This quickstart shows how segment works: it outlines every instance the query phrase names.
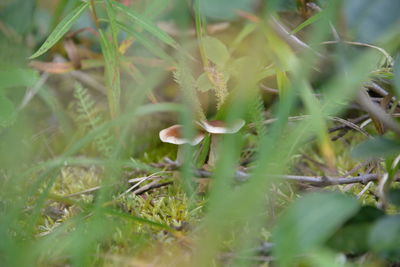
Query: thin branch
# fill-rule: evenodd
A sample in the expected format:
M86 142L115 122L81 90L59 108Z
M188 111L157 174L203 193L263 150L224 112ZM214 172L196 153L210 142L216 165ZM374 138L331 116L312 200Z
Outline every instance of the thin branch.
M374 183L372 181L368 183L362 190L358 195L357 193L357 199L360 199L362 195L366 193L371 185Z
M39 91L46 82L49 77L49 73L45 72L41 75L41 77L40 78L32 88L29 88L27 89L23 99L20 104L18 108L18 110L22 110L33 98Z
M321 43L324 44L336 44L340 42L342 42L351 45L368 47L374 49L375 49L382 53L385 57L390 67L391 66L392 66L394 61L393 60L393 59L387 51L380 47L365 43L349 41L345 41L339 40L341 41L334 40L336 41L326 41Z
M384 126L391 130L395 133L400 136L400 128L399 124L391 118L391 116L386 113L385 110L371 100L365 90L359 90L357 94L357 101L359 105L372 115L376 117Z
M383 88L374 82L368 82L366 85L367 88L374 92L383 97L387 96L389 93Z
M330 130L329 132L333 132L343 128L350 128L355 130L359 132L368 137L371 136L366 131L354 123L350 121L337 117L327 117L327 119L337 122L341 123L343 126L340 128L334 130ZM303 115L301 116L296 116L288 117L288 121L293 122L311 118L311 115ZM275 122L277 121L276 117L271 119L266 120L262 123L266 124L270 124ZM254 123L247 125L252 128L252 127L256 127ZM366 119L363 117L359 117L363 120Z
M158 183L158 181L154 181L134 191L133 194L138 195L140 195L147 192L152 190L155 189L159 188L173 184L173 181L166 182L162 183Z
M76 196L89 194L97 191L101 189L101 186L96 186L85 190L74 193L64 196L62 197L67 198L68 198Z
M269 25L275 32L277 34L283 39L285 40L290 47L296 51L302 51L307 50L311 51L320 58L324 58L325 57L321 54L317 52L297 37L289 32L273 15L269 21Z
M311 184L315 186L321 186L340 185L358 183L366 184L371 181L375 181L379 180L380 176L379 174L361 174L357 176L345 177L339 177L317 176L311 176L289 175L267 175L273 178L303 183L307 183ZM244 182L248 180L251 175L244 171L238 170L235 174L235 180L238 182ZM194 170L194 176L198 177L207 178L212 177L213 173L209 171L201 169ZM179 165L169 159L166 159L167 163L164 167L168 167L172 170L179 169ZM169 163L173 163L170 166Z
M274 88L271 88L263 84L260 84L261 89L266 92L278 95L279 94L279 90Z
M151 175L149 176L133 178L128 180L128 184L133 184L137 186L138 185L146 180L158 180L156 181L166 177L161 176L157 176L153 175L152 177ZM99 190L103 187L101 186L97 186L87 189L74 193L64 196L66 198L82 195L90 194ZM129 190L135 189L131 187ZM138 190L142 188L137 189ZM169 172L164 172L167 173Z
M354 119L347 119L346 121L350 122L355 125L356 124L364 121L368 119L369 117L370 116L366 114ZM331 133L347 128L349 128L350 127L346 124L342 124L328 129L328 132ZM362 129L362 128L360 125L359 127Z

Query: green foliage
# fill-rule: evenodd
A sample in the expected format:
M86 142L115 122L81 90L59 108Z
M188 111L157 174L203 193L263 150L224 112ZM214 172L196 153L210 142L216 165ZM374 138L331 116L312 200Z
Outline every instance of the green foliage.
M101 45L104 56L105 64L105 74L107 86L107 94L108 102L110 113L110 117L113 118L119 116L120 108L120 96L121 92L120 83L119 58L118 50L114 34L111 42L104 32L100 30L99 32L101 40Z
M163 49L156 45L148 38L142 33L136 31L132 28L125 24L121 22L117 22L119 28L124 31L129 35L134 37L136 40L138 42L151 52L153 54L161 59L163 59L169 62L173 62L174 60L173 58L166 53Z
M295 34L303 29L308 26L313 24L314 23L318 22L321 18L323 18L324 13L322 12L318 12L306 20L302 23L298 25L295 29L291 31L291 34Z
M364 206L351 218L339 229L332 235L328 243L329 245L337 250L343 251L347 253L358 254L367 252L369 248L368 241L368 237L372 227L377 220L384 216L384 212L376 208L369 206Z
M400 206L400 189L391 189L388 193L388 198L391 203L397 206Z
M273 234L273 239L276 243L276 247L274 248L275 254L283 266L287 266L291 262L293 262L293 258L309 251L323 244L335 230L354 214L358 211L359 205L356 201L350 197L341 194L324 192L326 193L317 193L306 195L291 205L281 217Z
M3 127L6 127L10 125L15 121L16 117L16 109L13 103L5 96L0 95L0 130L2 126Z
M118 11L124 14L128 17L130 21L137 24L160 40L173 47L177 46L175 40L168 35L151 22L133 10L115 1L112 1L114 6L115 6Z
M77 111L78 115L75 119L78 124L85 126L87 130L92 130L97 128L104 122L104 118L103 118L98 110L97 110L95 102L91 98L89 92L78 83L75 86L74 96L77 102ZM110 156L113 149L112 146L115 140L114 139L108 130L105 130L97 136L94 141L95 141L96 147L101 154L106 157Z
M365 158L370 158L385 157L394 156L398 154L400 150L400 143L395 140L379 136L370 139L360 144L354 148L352 153L354 157Z
M368 242L374 252L378 253L384 257L394 261L400 260L400 241L398 237L400 233L400 214L395 216L386 216L378 221L374 226L371 231Z
M209 17L210 19L223 20L231 20L237 17L237 10L240 10L250 12L254 9L255 4L255 0L222 0L218 1L208 0L201 0L200 3L201 13L205 16Z
M350 266L367 262L373 267L394 264L399 260L399 210L398 155L400 151L398 133L398 93L384 98L385 94L399 91L399 58L393 62L399 43L395 36L398 17L395 13L398 4L395 0L371 1L312 1L321 4L322 11L304 20L308 1L283 0L259 1L248 0L218 1L109 0L35 1L5 0L0 3L0 104L0 266L119 266L123 265L204 266ZM247 125L234 134L206 134L198 146L161 144L158 134L161 129L177 122L183 125L183 136L191 136L202 131L195 121L207 119L223 120L214 124L227 124L245 118ZM57 44L66 35L75 42L74 54L82 64L81 68L60 75L53 73L71 65L70 49ZM378 120L384 111L390 127L383 127L386 133L376 138L369 117L386 126L387 122ZM34 47L40 47L29 59L51 52L53 62L26 62L26 54ZM358 97L359 90L365 90L372 106L366 106ZM177 150L183 153L182 162L177 163L163 157L174 158ZM338 31L341 42L330 42L333 28ZM217 157L214 166L205 165L211 153ZM352 41L369 40L380 46ZM34 68L50 72L41 76ZM73 36L67 34L73 25L75 30Z
M10 68L12 69L4 70L0 71L0 78L1 82L0 86L0 90L2 89L14 87L22 87L20 86L28 87L32 87L37 81L39 77L37 72L31 69L23 68Z
M215 38L207 36L207 37L203 38L202 40L207 58L212 62L218 66L223 67L229 59L230 57L228 50L224 44L222 42Z
M57 26L51 33L46 40L41 46L34 54L30 56L30 59L32 59L40 56L47 52L50 48L54 46L72 26L76 20L80 17L83 12L85 11L89 4L87 2L83 2L67 15Z
M214 88L214 86L210 80L207 73L205 72L204 72L197 78L196 85L197 89L202 92L206 92Z

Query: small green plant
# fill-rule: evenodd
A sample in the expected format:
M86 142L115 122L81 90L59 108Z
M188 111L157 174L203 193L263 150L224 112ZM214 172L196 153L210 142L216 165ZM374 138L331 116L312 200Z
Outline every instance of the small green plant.
M219 0L178 1L174 0L56 0L6 0L0 4L0 266L311 266L396 265L400 260L399 122L400 70L398 27L400 5L398 0L365 1ZM160 138L184 145L178 148L159 141L159 133L167 126L173 136Z

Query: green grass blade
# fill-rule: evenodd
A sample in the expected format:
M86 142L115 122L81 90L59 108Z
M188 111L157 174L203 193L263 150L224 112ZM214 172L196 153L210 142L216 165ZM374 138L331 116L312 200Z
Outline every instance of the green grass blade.
M58 42L66 32L70 29L73 24L80 16L86 9L88 7L88 3L84 2L81 4L70 13L60 22L42 45L33 55L28 58L31 59L38 57L42 55L46 52Z
M319 12L312 16L296 27L291 33L291 34L295 34L304 28L314 23L320 19L322 18L323 12Z
M123 5L114 1L113 3L117 10L124 14L131 20L139 25L144 29L152 34L160 40L169 45L175 48L176 46L176 41L171 37L164 32L154 24L141 16L137 13Z
M143 36L143 34L137 32L133 29L126 25L121 22L117 22L118 27L129 35L133 36L136 40L146 48L153 54L158 57L174 64L174 59L165 52L165 51L158 47L148 39L147 38Z
M163 229L172 232L174 232L174 229L165 224L157 222L141 217L136 216L113 209L106 208L102 208L107 214L125 219L131 220L136 222L139 223L148 224L148 225Z
M102 30L99 30L102 50L103 52L105 63L105 73L107 85L107 96L109 104L110 114L111 118L115 118L119 115L120 103L120 76L118 58L119 57L117 49L114 44L114 42L110 41Z

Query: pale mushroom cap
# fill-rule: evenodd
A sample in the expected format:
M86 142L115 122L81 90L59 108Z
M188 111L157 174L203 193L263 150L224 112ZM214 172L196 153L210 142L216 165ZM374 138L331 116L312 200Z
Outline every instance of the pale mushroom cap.
M198 132L195 137L191 140L185 139L182 134L183 130L183 126L181 125L174 125L172 126L167 128L160 131L159 135L160 139L162 142L174 144L179 145L185 144L196 145L200 143L204 138L204 133Z
M245 125L245 121L241 119L240 119L231 125L227 125L224 121L219 120L207 121L201 121L197 123L203 128L203 129L209 133L214 134L232 134L237 132Z

